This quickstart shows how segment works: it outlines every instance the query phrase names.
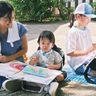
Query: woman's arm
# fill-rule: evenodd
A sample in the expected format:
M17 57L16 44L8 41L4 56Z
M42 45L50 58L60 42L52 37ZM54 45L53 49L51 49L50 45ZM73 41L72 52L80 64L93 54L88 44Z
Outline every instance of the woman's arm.
M22 37L22 41L21 50L15 54L11 55L12 56L7 56L1 55L0 58L0 62L8 62L14 60L19 57L22 56L27 52L28 48L27 33L26 35L25 33Z

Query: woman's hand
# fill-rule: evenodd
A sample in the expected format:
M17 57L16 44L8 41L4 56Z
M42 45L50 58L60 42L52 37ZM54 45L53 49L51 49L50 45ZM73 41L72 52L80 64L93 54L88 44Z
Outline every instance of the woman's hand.
M10 57L8 56L0 55L0 62L5 63L10 61Z

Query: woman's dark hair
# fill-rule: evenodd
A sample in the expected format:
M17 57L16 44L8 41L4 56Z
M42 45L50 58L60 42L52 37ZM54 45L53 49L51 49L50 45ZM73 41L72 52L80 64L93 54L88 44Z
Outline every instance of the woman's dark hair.
M53 43L54 46L55 42L55 37L53 33L51 31L45 30L46 31L42 31L37 41L39 44L41 39L43 40L44 38L48 38L49 39L51 43Z
M6 19L7 17L10 21L12 16L12 11L14 11L14 10L13 6L9 3L4 1L0 1L0 18L6 16Z
M71 28L73 26L75 17L73 13L71 13L69 17L70 21L70 23L69 27Z

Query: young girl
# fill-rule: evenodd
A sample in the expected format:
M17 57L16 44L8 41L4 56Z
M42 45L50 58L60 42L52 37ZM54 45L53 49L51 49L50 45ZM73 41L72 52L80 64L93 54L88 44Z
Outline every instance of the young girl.
M88 28L87 27L88 23L90 22L91 18L95 18L96 16L96 15L93 14L93 12L92 8L89 4L85 3L82 3L78 5L74 13L76 20L74 23L74 24L70 30L68 32L66 38L66 51L68 64L70 65L77 74L84 74L85 68L86 70L86 65L88 64L88 60L89 60L93 59L90 57L94 56L95 52L94 54L94 49L96 48L96 44L92 44L92 42L90 32ZM96 74L96 72L92 71L89 74L93 76L96 76L95 72Z
M55 42L55 38L52 32L48 31L45 31L41 32L41 33L38 39L38 43L40 47L40 50L37 51L33 54L29 63L31 65L36 65L49 68L49 69L58 70L61 66L62 56L61 58L60 54L53 50L52 49L53 45L54 47ZM56 91L58 87L58 83L56 82L52 82L50 85L49 94L52 96L56 96ZM61 82L59 81L63 81L66 77L66 73L64 70L63 73L56 77L56 81Z

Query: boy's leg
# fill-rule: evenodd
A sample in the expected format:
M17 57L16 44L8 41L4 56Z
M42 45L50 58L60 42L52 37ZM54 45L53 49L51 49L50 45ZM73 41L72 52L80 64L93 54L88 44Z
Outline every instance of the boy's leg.
M12 79L14 80L5 80L2 85L2 86L6 91L13 92L22 90L22 81L17 79Z
M59 81L64 81L67 76L67 72L66 71L62 71L62 73L55 78L55 81L61 82Z
M59 84L58 82L51 82L50 84L44 87L44 91L45 91L51 95L49 96L56 96L56 94Z
M65 80L67 76L67 72L66 71L62 71L62 76L63 74L64 80Z
M58 82L53 82L50 84L49 93L51 96L56 96L57 91L59 84Z
M49 84L51 85L47 85L44 89L44 91L50 92L48 93L52 96L56 96L56 94L59 84L59 82L64 80L67 76L67 75L66 71L62 71L62 75L61 73L57 79L57 77Z
M96 78L96 71L95 71L91 69L89 70L92 70L88 73L89 75L90 76L91 76L95 78Z
M59 82L64 80L67 76L67 75L66 71L62 71L62 75L61 73L57 79L57 77L52 81L54 82L51 82L49 89L49 94L52 96L56 96L56 94L59 84Z

